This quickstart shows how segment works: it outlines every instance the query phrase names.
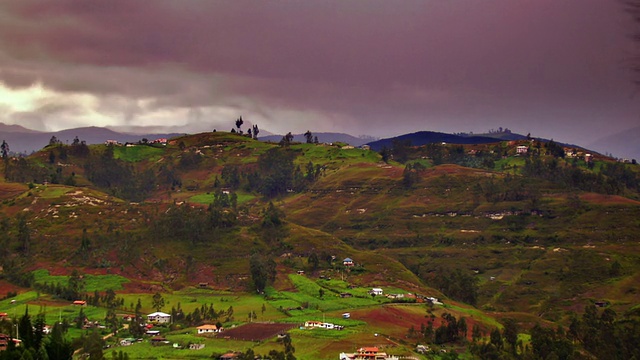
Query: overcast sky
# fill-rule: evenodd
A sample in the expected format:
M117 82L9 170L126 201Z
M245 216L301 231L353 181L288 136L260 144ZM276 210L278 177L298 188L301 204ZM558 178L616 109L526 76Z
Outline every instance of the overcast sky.
M422 130L477 133L506 126L515 132L581 144L640 124L640 99L628 69L636 47L629 37L635 28L618 0L492 0L242 1L53 0L49 1L7 0L0 2L0 121L45 131L84 126L141 126L178 127L181 133L231 129L238 115L270 132L336 131L385 137Z

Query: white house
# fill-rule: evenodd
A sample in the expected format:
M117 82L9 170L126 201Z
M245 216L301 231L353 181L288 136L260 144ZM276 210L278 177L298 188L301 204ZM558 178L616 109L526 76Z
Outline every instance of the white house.
M171 315L166 313L160 312L154 312L154 313L147 315L148 321L148 322L159 323L170 323L171 319Z
M197 334L201 334L216 333L218 332L218 329L216 325L207 324L197 327Z
M528 152L528 146L520 145L521 146L517 146L516 150L517 154L527 154Z
M369 294L378 296L379 295L383 295L383 289L379 288L372 288L369 292Z
M317 321L306 321L305 323L305 327L321 327L322 323L323 322Z

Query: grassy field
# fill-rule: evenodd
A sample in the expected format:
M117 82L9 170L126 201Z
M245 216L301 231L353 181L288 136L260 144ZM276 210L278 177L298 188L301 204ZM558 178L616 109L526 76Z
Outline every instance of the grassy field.
M141 145L131 147L123 146L114 146L114 158L122 160L129 162L138 162L144 160L152 161L156 161L160 159L166 150L163 148L153 146Z
M84 289L87 292L92 293L96 291L102 292L108 290L123 290L123 284L128 282L131 280L118 275L95 275L87 274L83 275ZM36 283L60 284L66 286L70 276L58 276L50 275L48 271L43 269L32 271Z
M214 197L214 193L207 193L203 194L199 194L189 197L188 200L191 203L196 203L206 205L213 203ZM237 202L239 205L255 199L256 197L255 195L243 193L237 193Z

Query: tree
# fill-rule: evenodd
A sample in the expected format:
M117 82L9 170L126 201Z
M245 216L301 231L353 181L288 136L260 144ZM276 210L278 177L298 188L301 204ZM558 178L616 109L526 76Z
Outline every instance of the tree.
M288 132L281 140L279 144L281 145L279 146L284 146L286 147L290 145L294 138L294 137L291 132Z
M153 297L152 300L152 307L157 311L161 311L164 306L165 306L165 302L162 296L159 292L156 292Z
M237 120L236 118L235 124L238 130L237 132L241 134L242 133L241 128L244 122L242 118L242 116L240 116Z
M308 259L308 263L311 267L311 268L314 272L319 266L319 260L318 255L314 252L313 252L309 255Z
M84 337L83 342L83 353L89 354L89 359L94 360L100 360L104 359L103 349L105 341L103 340L101 335L94 329L88 336Z
M266 266L262 257L257 253L256 253L251 256L250 261L250 270L252 278L256 291L260 293L264 291L268 281L268 275L267 271Z
M107 327L111 332L111 333L116 334L119 326L118 319L116 315L115 310L114 308L109 308L106 315L105 319L105 323Z
M27 307L23 316L19 318L18 325L18 336L20 340L22 340L23 345L27 348L34 346L34 333L32 325L31 318L28 311L28 307Z
M307 131L304 135L307 144L313 143L313 137L312 133L308 130Z
M71 360L73 353L73 348L70 342L65 339L63 325L56 322L53 327L50 335L45 342L44 346L47 353L49 359Z
M511 349L514 354L516 353L516 347L518 339L518 332L519 332L517 324L514 319L506 319L504 324L503 333L503 337L506 342L510 345Z
M0 152L2 156L2 158L5 158L5 160L8 156L9 151L10 151L8 143L4 140L3 140L1 145L0 146Z
M496 328L491 331L490 336L490 343L499 349L502 349L503 345L503 341L501 333L499 329Z
M144 329L142 325L143 321L142 316L142 307L140 298L139 297L136 305L134 317L129 327L129 331L131 335L137 338L141 337L144 333Z
M257 140L258 139L258 135L259 131L258 126L254 124L253 127L253 139Z
M70 300L78 299L85 288L85 284L84 277L80 274L78 270L74 269L71 274L69 278L68 283L69 293L67 297L69 301Z
M20 242L22 252L26 254L30 253L29 252L30 242L31 239L29 226L28 226L26 214L22 213L17 216L18 224L18 235L17 233L18 240L19 244Z

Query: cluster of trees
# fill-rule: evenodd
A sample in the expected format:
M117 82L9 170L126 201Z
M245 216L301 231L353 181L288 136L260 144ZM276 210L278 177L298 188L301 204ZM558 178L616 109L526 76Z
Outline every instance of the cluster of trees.
M276 264L273 259L260 253L257 252L250 256L250 273L255 289L258 293L262 293L268 284L274 281L277 273L276 270Z
M387 162L392 159L400 163L404 163L424 157L428 157L434 165L438 165L448 163L468 167L493 170L495 165L495 161L499 160L503 151L478 151L473 154L467 153L462 145L444 145L437 143L432 143L419 147L412 147L410 140L405 140L393 139L391 148L383 148L380 153L383 161Z
M295 349L292 344L290 336L288 335L277 341L283 344L284 349L281 351L275 350L270 350L267 355L260 355L255 353L252 349L248 349L243 353L238 355L237 360L252 360L256 359L273 360L296 360L295 354Z
M234 317L234 310L232 305L226 310L222 310L216 311L213 304L203 304L200 308L196 308L193 312L185 314L181 308L181 304L178 302L177 307L172 307L171 312L173 322L183 324L189 326L199 326L205 323L217 322L215 323L218 328L222 327L222 322L226 322L233 321Z
M472 188L472 194L476 203L482 197L487 201L493 203L508 201L529 201L532 208L537 207L541 197L540 192L535 183L532 182L525 178L515 177L507 174L504 178L489 178L476 181Z
M66 286L60 283L50 284L46 282L33 284L33 286L36 290L53 295L58 298L73 301L85 298L88 298L84 294L85 285L83 277L77 270L73 270L73 271L69 278L68 283Z
M441 324L438 328L434 329L433 325L435 317L432 313L427 322L427 324L421 323L419 331L413 326L408 330L407 337L415 339L429 343L442 344L463 340L466 338L468 330L466 320L464 317L457 319L452 315L445 312L442 316L442 320Z
M96 185L110 192L112 195L133 201L142 201L156 186L156 174L150 169L138 172L129 164L123 161L115 159L113 147L108 147L100 154L90 154L85 164L84 168L86 177Z
M613 359L640 359L640 311L635 309L621 317L614 311L608 307L599 313L594 304L586 307L582 317L573 317L568 331L565 335L570 341L578 343L597 358L602 359L606 358Z
M543 159L539 157L525 158L525 164L522 170L523 175L535 178L545 179L564 186L577 188L586 191L608 194L623 194L626 188L637 191L640 187L640 178L637 173L630 169L625 164L619 163L615 163L603 164L599 172L595 173L586 171L574 165L563 165L556 158L548 159Z
M14 182L20 182L24 183L28 182L41 183L46 180L48 181L52 178L57 179L57 177L51 176L51 170L41 166L35 165L22 156L18 158L6 159L5 164L5 176L6 180ZM56 174L58 174L58 169L52 171Z
M460 269L456 269L452 271L447 269L439 269L436 277L431 273L427 273L422 276L429 285L436 288L447 296L455 300L467 303L473 305L477 304L478 292L477 278L464 272Z
M640 312L633 310L621 317L608 307L601 312L593 305L588 305L581 316L573 316L568 329L559 326L555 328L544 327L537 324L530 329L531 340L529 345L525 346L518 338L519 328L516 322L510 318L505 320L503 330L493 329L490 333L489 339L483 339L483 335L480 331L476 332L475 327L472 335L473 341L469 346L471 353L482 359L565 359L587 358L608 359L640 359Z
M241 128L244 123L242 116L240 116L237 120L236 118L235 124L236 128L232 128L230 132L235 133L243 134L243 132ZM259 130L258 126L254 124L252 127L247 130L247 133L250 138L257 140L258 138Z
M309 162L302 169L299 165L295 165L294 161L297 155L294 151L284 148L273 148L260 155L258 159L256 167L248 167L243 171L241 167L237 165L225 165L221 172L221 184L218 179L213 185L217 187L223 185L228 188L235 189L242 188L246 191L250 192L255 191L267 198L272 198L286 194L289 191L301 191L316 181L322 174L322 167Z
M214 240L221 235L221 230L231 229L236 225L238 220L237 203L237 195L234 193L226 193L221 190L214 192L214 200L206 210L198 207L192 207L188 205L173 205L166 211L158 215L154 221L154 226L149 229L150 236L157 239L180 239L189 240L192 244L196 244Z
M24 315L14 322L3 320L0 324L0 332L7 334L14 334L18 331L18 337L22 342L20 346L16 346L12 341L8 342L6 351L0 352L0 360L8 359L62 359L60 360L72 359L74 348L72 344L65 339L66 327L62 324L56 323L53 327L50 334L45 337L44 328L46 324L44 314L38 314L33 322L27 307Z
M427 168L419 162L413 162L415 163L410 163L405 166L403 173L403 177L402 182L404 187L410 188L419 181L420 177L420 173Z

